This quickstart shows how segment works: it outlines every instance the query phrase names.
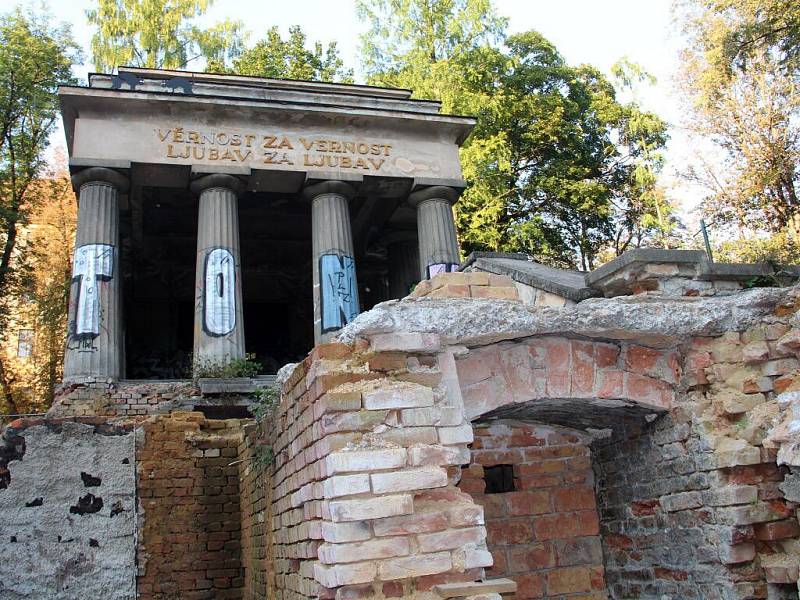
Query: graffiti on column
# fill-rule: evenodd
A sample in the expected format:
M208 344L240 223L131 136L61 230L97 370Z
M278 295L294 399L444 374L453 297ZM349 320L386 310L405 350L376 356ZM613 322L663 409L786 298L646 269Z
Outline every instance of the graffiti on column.
M106 244L89 244L76 248L73 265L73 281L77 282L77 298L74 319L70 324L70 340L82 340L88 350L93 349L91 340L100 334L100 322L101 318L99 288L99 281L109 281L113 278L114 246Z
M233 331L236 323L235 262L233 255L227 248L215 248L209 252L206 258L204 274L205 281L204 290L204 315L203 324L205 332L212 336L217 337L226 335Z
M436 275L443 273L456 272L459 265L452 263L438 263L434 264L427 265L427 278L429 279Z
M355 268L355 263L352 257L333 254L321 255L319 269L320 279L322 333L339 329L351 321L358 315L359 307Z

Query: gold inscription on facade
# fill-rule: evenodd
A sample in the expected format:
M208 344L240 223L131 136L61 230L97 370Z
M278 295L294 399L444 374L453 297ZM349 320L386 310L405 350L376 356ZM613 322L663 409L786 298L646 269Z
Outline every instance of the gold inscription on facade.
M166 130L157 129L156 134L163 147L166 158L199 161L243 163L250 162L259 162L266 165L348 169L367 171L380 171L386 161L392 154L392 145L358 140L296 137L284 135L245 134L222 131L198 131L177 127Z

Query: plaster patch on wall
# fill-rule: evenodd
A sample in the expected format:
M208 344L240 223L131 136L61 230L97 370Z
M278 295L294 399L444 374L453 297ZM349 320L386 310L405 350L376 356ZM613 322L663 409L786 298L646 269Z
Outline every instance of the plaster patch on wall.
M98 433L92 425L68 422L54 427L35 425L20 433L25 440L25 453L21 459L9 462L10 483L7 489L0 490L0 541L3 545L5 560L0 561L0 597L5 600L57 598L61 600L100 598L107 600L127 600L134 597L135 557L133 509L134 505L135 475L132 433L109 435ZM82 475L93 474L92 483L99 481L89 492ZM115 508L123 508L122 512L114 512Z

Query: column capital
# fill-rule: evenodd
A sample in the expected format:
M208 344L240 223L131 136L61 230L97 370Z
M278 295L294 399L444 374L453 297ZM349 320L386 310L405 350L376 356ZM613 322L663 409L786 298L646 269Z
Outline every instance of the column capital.
M190 189L194 194L199 195L206 190L214 188L222 188L232 191L238 198L246 189L246 185L243 180L235 176L227 174L218 174L213 174L205 175L194 180L190 184Z
M461 190L447 186L431 186L418 189L410 194L407 201L413 206L417 206L421 203L427 200L441 200L449 202L452 205L457 201L461 193Z
M335 194L343 196L348 199L353 198L356 194L356 189L348 183L338 180L328 180L313 184L303 189L303 193L304 197L311 200L316 197L323 194Z
M113 169L102 167L89 167L74 174L71 178L73 189L78 192L83 185L97 182L106 183L114 187L121 193L126 193L129 189L129 180L128 176Z

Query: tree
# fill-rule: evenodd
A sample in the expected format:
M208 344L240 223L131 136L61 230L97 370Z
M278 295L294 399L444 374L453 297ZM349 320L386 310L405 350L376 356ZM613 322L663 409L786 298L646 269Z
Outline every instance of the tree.
M193 60L204 59L208 70L221 71L236 57L241 53L244 42L241 22L227 19L208 28L200 28L192 21L204 15L214 0L98 0L94 9L87 11L88 22L97 27L90 43L96 70L111 71L119 65L169 69L185 69Z
M717 157L699 156L688 177L703 184L708 190L703 209L719 227L729 224L742 233L749 229L779 231L790 226L795 236L800 235L800 201L798 197L800 150L800 106L798 42L800 38L800 8L794 3L777 0L761 1L693 0L682 14L689 44L684 53L683 87L690 101L688 127L696 137L709 141L717 149Z
M441 100L444 112L468 111L476 107L465 93L457 65L464 55L478 48L485 48L503 40L507 19L497 16L489 0L358 0L356 5L359 18L367 22L369 29L362 37L363 64L369 84L396 87L406 87L413 90L416 98Z
M61 378L67 321L67 312L71 278L71 266L77 208L64 158L60 156L57 166L49 168L29 186L29 194L36 206L21 234L18 255L26 261L26 275L5 299L7 334L3 338L2 354L5 382L17 411L29 412L46 410L52 402L55 386Z
M8 335L9 303L24 286L29 276L27 248L18 246L18 234L28 224L31 213L46 199L32 192L32 187L44 162L43 154L59 113L57 91L58 85L75 83L71 73L72 61L79 56L67 26L51 26L47 15L38 15L18 9L0 18L0 339ZM11 412L17 409L4 362L0 356L0 390Z
M647 210L625 199L640 199L651 184L636 180L637 167L658 168L658 151L666 142L666 124L654 115L640 110L635 102L624 105L617 101L614 86L593 67L570 67L550 42L534 31L504 38L505 21L495 15L489 0L377 0L359 3L360 14L371 23L364 40L365 63L371 83L412 88L416 97L442 99L442 111L477 115L478 124L461 151L463 173L469 185L457 206L456 218L462 247L467 250L524 251L543 262L566 267L592 268L599 250L614 241L616 224L623 230L636 230L641 241L644 236L643 217L657 205L650 199ZM630 231L620 245L639 242Z
M299 26L292 26L287 40L283 40L277 27L270 27L265 38L259 41L252 47L244 51L233 63L232 72L241 75L334 82L353 83L353 71L345 68L334 41L324 48L320 42L316 42L310 51L306 46L306 36Z

